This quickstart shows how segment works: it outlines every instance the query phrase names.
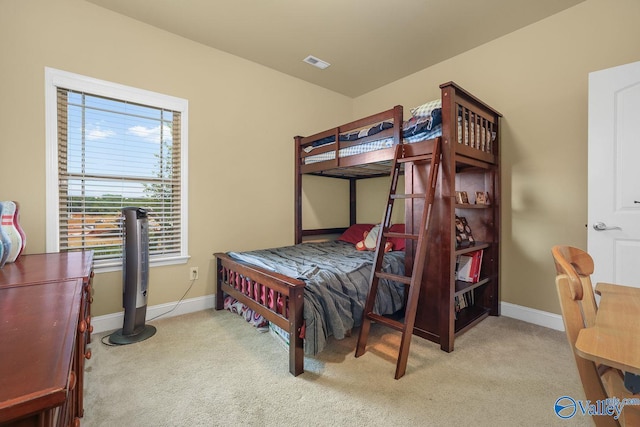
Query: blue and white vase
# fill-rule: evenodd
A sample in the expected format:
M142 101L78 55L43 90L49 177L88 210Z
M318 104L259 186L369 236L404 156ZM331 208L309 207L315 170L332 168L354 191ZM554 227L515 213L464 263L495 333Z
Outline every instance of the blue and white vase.
M0 218L1 218L0 227L6 234L10 241L10 250L6 262L11 263L15 262L16 259L22 248L22 238L14 223L14 219L16 212L16 204L12 201L2 201L3 209Z

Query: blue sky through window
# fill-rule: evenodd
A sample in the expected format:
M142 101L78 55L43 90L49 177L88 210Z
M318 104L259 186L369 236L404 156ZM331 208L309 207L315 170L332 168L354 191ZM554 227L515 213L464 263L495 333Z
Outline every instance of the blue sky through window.
M160 178L169 169L162 167L162 161L170 161L171 156L168 150L172 143L172 134L171 127L174 114L170 111L69 91L68 96L68 173L86 175L84 192L89 190L88 196L101 196L105 194L118 194L127 197L140 197L144 196L142 181ZM71 194L79 194L82 188L79 180L74 184L73 180L69 182ZM137 182L132 182L123 178L137 178Z

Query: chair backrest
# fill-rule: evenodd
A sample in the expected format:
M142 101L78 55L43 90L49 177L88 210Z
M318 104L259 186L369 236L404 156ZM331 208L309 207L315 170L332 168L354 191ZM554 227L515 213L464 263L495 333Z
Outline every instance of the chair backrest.
M563 274L567 275L569 280L573 284L570 288L571 292L575 292L574 299L578 301L582 310L584 327L589 327L594 326L597 309L596 302L590 275L594 273L594 263L592 257L586 252L578 248L568 246L558 245L552 247L552 253L555 263L557 274Z
M583 358L576 352L575 345L580 330L585 328L584 324L583 311L581 305L581 300L583 296L583 283L579 280L573 280L565 273L556 275L556 286L560 302L564 324L568 340L574 356L586 398L592 402L605 399L608 397L604 386L602 382L596 365L593 361ZM611 416L594 416L593 419L597 426L619 426L618 422Z

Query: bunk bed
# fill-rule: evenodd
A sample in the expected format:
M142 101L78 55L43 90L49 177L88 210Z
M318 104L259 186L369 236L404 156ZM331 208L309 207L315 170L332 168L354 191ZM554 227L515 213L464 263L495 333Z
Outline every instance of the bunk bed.
M451 281L451 264L455 262L454 236L450 236L455 207L455 174L459 166L455 158L467 159L462 162L473 169L488 165L497 169L499 143L498 120L500 114L454 83L441 84L441 98L411 109L411 118L403 121L403 107L398 105L388 110L306 137L295 136L295 245L283 249L288 253L302 247L311 248L311 254L334 252L349 259L352 241L345 238L319 245L302 242L310 236L343 233L342 238L357 228L355 199L356 181L365 178L388 176L397 144L411 144L412 154L431 153L437 138L441 139L443 150L436 209L444 233L439 233L428 255L438 260L436 269L426 269L424 277L425 289L436 302L445 306L436 317L447 322L437 322L433 328L416 323L415 334L440 343L444 351L453 350L453 333L448 330L454 316L452 294L446 286L437 284L444 280ZM304 371L303 362L306 349L308 354L321 350L317 345L305 345L309 331L308 307L324 304L311 297L321 285L311 281L285 258L279 266L277 249L242 253L216 253L217 265L216 310L224 309L225 296L231 298L288 333L289 372L296 376ZM350 181L350 227L307 230L302 229L302 177L306 174L346 179ZM386 254L395 266L403 259L405 267L413 265L413 246L409 240L405 249ZM405 186L413 191L420 189L420 182L425 178L425 169L416 168L405 172ZM405 211L407 233L412 233L421 214L418 207L406 202ZM398 284L391 282L387 284L390 302L383 302L382 315L397 310ZM373 252L360 252L360 257L367 257L358 268L366 277L373 263ZM488 314L497 314L497 308L491 307L470 321L466 328ZM335 256L327 261L318 261L313 267L338 263ZM492 284L492 304L498 288L496 277ZM358 313L353 313L353 327L359 326ZM497 277L497 253L491 253L496 259L492 272ZM490 189L495 197L500 189L493 183ZM491 218L491 227L499 229L497 219ZM359 294L362 306L366 298L366 291ZM312 255L305 255L305 263L313 263ZM316 317L314 323L332 321ZM446 257L439 252L448 252Z

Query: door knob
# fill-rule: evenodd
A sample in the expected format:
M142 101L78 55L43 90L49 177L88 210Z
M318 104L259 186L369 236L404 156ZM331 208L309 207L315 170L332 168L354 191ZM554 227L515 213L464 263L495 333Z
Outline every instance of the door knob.
M614 230L621 230L621 227L615 226L611 227L607 227L607 225L603 222L595 222L597 223L593 224L593 228L597 231Z

